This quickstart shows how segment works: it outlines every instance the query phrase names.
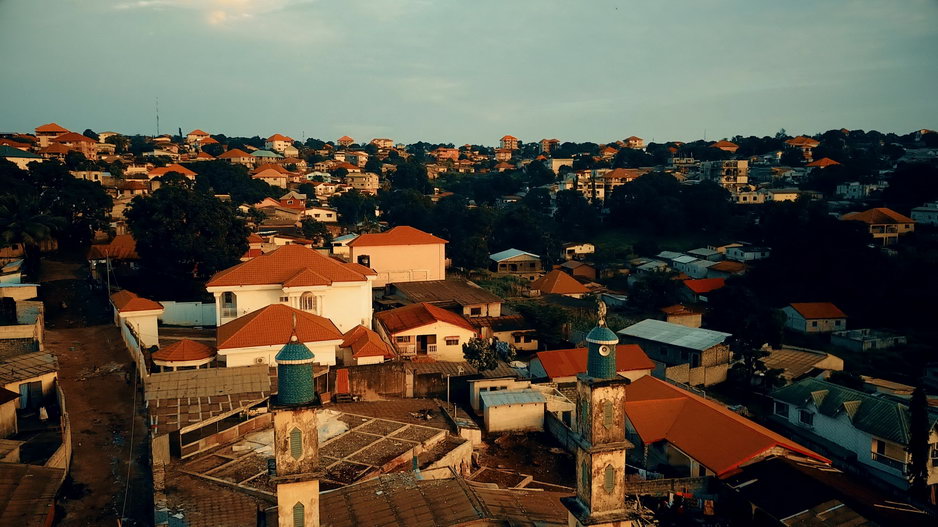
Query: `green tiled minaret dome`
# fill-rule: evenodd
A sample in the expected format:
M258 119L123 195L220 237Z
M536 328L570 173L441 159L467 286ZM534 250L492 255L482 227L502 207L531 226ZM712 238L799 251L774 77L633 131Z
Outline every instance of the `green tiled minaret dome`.
M605 325L606 308L604 303L599 301L599 314L597 326L592 329L586 337L588 351L587 360L587 376L598 379L612 379L617 377L616 366L616 346L619 340L616 334Z
M315 359L314 354L302 343L294 335L275 357L278 367L278 386L277 403L281 405L304 405L314 403L317 399L313 378L313 363Z

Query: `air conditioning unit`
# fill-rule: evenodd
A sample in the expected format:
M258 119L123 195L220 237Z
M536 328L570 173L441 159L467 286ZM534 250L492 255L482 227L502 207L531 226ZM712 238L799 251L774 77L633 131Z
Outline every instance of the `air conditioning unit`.
M265 364L266 362L263 357L257 357L254 362L256 364Z

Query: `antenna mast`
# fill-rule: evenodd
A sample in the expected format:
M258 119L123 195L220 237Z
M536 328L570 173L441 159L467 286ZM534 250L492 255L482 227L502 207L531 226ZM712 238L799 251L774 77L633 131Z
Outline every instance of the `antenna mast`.
M158 97L156 97L155 105L156 115L156 135L158 136L160 135L159 118L159 114Z

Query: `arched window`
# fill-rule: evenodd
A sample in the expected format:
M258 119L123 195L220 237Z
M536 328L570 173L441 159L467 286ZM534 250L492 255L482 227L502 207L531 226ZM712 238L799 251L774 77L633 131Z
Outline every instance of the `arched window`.
M299 459L302 454L302 434L301 429L295 428L290 431L289 438L289 444L291 456L295 459Z
M298 501L293 507L293 523L294 527L305 527L305 508L303 504Z
M309 312L315 313L317 306L317 300L313 293L307 292L302 294L300 298L299 306L301 310Z

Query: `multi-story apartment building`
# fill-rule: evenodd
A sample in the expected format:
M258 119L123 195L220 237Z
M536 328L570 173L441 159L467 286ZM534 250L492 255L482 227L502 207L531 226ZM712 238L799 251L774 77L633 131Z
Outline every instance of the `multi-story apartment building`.
M748 160L722 160L720 161L709 161L700 163L699 168L700 180L705 181L713 181L735 194L743 187L749 186L749 165Z

